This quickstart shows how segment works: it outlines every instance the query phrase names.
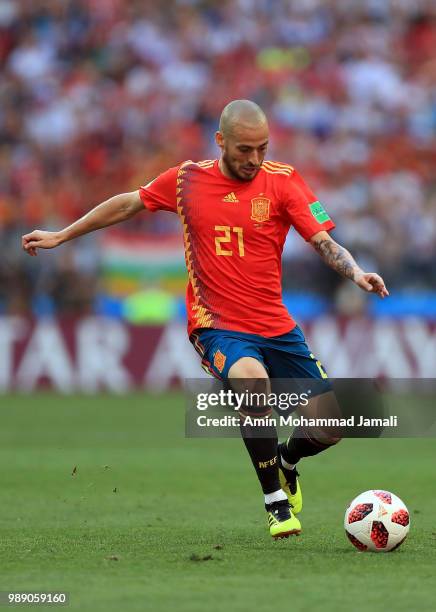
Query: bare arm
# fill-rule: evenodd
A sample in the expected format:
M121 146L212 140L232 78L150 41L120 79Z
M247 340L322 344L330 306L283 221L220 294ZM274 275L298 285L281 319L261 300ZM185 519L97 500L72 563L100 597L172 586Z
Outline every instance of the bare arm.
M30 256L37 256L37 248L51 249L65 242L88 233L126 220L133 216L144 208L138 191L133 192L116 195L98 205L82 217L69 226L57 232L52 232L40 230L35 230L28 234L22 236L22 247Z
M326 263L344 277L349 279L356 283L360 288L368 292L374 292L383 298L389 295L382 278L377 273L365 273L358 265L350 253L343 247L334 241L326 231L320 231L310 239L312 245Z

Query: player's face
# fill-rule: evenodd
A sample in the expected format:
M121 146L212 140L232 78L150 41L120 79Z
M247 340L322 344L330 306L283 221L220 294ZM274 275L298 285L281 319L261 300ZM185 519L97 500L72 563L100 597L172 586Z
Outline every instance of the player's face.
M225 136L220 132L217 131L216 140L222 151L223 171L230 177L245 181L253 180L259 171L260 167L263 162L267 150L268 142L268 126L264 124L254 128L252 127L239 126L235 127L232 133Z

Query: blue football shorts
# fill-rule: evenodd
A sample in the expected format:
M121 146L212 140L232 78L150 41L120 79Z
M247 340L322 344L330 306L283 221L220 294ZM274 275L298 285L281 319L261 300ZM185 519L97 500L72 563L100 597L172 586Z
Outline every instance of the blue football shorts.
M299 326L295 326L291 331L282 335L269 338L254 334L216 329L206 329L196 330L191 336L191 341L202 359L202 365L205 370L217 378L227 380L230 367L242 357L250 357L254 358L262 363L271 379L319 379L318 390L316 395L330 390L331 386L326 373L321 363L309 350L303 333Z

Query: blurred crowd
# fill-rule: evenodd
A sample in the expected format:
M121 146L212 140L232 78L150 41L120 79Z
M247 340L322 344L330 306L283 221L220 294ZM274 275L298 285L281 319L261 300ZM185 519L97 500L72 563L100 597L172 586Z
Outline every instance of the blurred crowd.
M271 139L269 158L296 165L339 226L335 234L365 266L380 271L391 287L418 291L433 288L436 280L436 181L436 3L432 0L164 0L1 0L0 5L0 237L3 248L0 264L0 310L20 313L45 300L54 300L60 310L91 311L99 286L100 248L96 237L88 237L39 259L27 258L20 250L19 235L36 227L50 229L62 227L105 198L119 192L132 190L181 160L217 158L213 136L222 107L233 98L250 98L261 105L270 119ZM313 258L302 240L290 235L284 254L284 290L316 291L334 296L342 283ZM124 226L125 235L179 232L176 216L143 214Z

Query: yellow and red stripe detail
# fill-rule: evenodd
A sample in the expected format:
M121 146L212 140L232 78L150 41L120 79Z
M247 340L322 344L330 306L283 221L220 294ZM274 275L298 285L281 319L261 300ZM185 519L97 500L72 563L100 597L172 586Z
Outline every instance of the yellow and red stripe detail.
M204 161L197 162L197 165L203 168L208 168L213 167L215 160L202 160Z
M281 162L264 161L261 167L264 171L270 174L282 174L287 176L291 176L294 171L293 167L289 165L280 163Z
M194 295L194 301L192 308L198 326L203 328L212 327L213 322L212 315L202 303L199 289L199 285L193 268L192 261L191 236L190 236L183 205L183 193L186 170L186 166L194 164L189 160L180 165L177 177L176 193L177 211L182 222L186 264L187 266L188 276ZM213 165L213 160L207 160L207 162ZM199 162L205 164L206 162Z

